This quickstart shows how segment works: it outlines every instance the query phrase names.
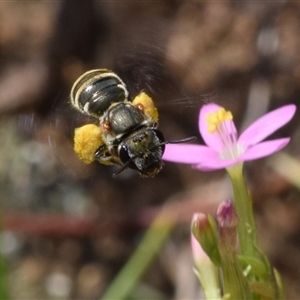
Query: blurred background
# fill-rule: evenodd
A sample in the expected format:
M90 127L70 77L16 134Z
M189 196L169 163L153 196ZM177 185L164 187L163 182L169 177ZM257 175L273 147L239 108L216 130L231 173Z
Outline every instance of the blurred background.
M115 276L135 250L143 234L155 216L166 203L169 210L178 214L178 224L153 264L142 278L138 288L145 289L140 299L196 299L200 295L198 283L192 269L193 265L189 243L190 223L193 212L214 212L219 202L231 197L231 187L224 170L205 173L193 170L189 166L166 163L161 173L152 179L144 179L130 169L113 179L114 168L93 163L87 166L76 157L72 148L74 128L94 121L74 110L69 103L69 92L74 81L85 71L95 68L108 68L113 70L126 82L132 98L143 90L152 96L160 112L160 127L168 141L196 135L198 143L202 143L198 130L198 111L205 102L215 101L233 112L236 123L241 130L251 122L268 111L289 103L300 104L300 3L291 1L266 1L262 3L245 1L205 2L175 1L87 1L0 1L0 193L3 230L0 237L0 250L6 259L11 298L16 299L99 299ZM300 298L300 191L282 175L280 168L297 180L300 176L300 172L293 173L288 164L283 163L279 169L274 167L275 158L246 163L245 170L249 186L253 194L258 229L262 247L282 274L288 299ZM292 136L292 141L284 151L299 162L300 138L299 112L291 122L276 133L274 137Z

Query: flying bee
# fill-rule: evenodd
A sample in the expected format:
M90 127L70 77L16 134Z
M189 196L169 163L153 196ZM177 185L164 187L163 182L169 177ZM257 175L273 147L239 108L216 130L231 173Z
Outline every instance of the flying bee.
M79 158L86 163L90 163L95 160L106 165L116 164L122 167L113 175L117 175L127 168L137 170L142 177L153 177L161 171L163 165L162 158L164 151L166 142L163 133L157 129L158 125L158 112L151 98L146 93L142 92L131 101L125 84L118 75L111 71L106 69L96 69L87 72L80 76L75 82L71 90L70 98L72 106L85 114L95 117L99 120L99 126L92 124L88 124L76 129L74 137L74 149ZM186 139L173 142L184 142L193 138Z

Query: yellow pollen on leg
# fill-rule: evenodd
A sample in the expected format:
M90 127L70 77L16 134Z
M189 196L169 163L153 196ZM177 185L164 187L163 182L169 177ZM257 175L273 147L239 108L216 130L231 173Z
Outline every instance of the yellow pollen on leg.
M229 111L227 111L222 107L215 112L207 114L206 119L208 126L208 130L210 133L214 133L216 131L219 124L224 121L232 120L233 118L232 113Z

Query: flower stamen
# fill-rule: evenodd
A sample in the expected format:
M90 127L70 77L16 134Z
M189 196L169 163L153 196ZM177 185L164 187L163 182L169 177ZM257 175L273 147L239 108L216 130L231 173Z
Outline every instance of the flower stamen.
M220 124L221 124L225 121L232 121L233 119L232 113L230 111L226 111L222 106L221 108L216 111L217 112L210 113L206 116L206 120L208 125L208 130L210 133L214 133L218 128Z
M234 159L238 157L243 151L237 144L237 133L234 125L232 121L233 119L232 113L230 111L226 111L223 107L216 111L207 115L206 119L208 126L208 131L211 133L216 133L219 135L223 145L223 149L220 149L220 156L224 159Z

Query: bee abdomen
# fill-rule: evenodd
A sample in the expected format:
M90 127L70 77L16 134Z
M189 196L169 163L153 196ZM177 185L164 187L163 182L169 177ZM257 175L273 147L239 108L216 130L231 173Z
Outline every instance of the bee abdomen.
M86 114L98 117L98 118L102 116L105 111L114 103L123 102L128 99L128 92L125 83L114 73L108 70L104 69L98 69L96 70L92 70L85 73L81 76L78 79L74 84L71 91L71 101L73 106L81 111Z

